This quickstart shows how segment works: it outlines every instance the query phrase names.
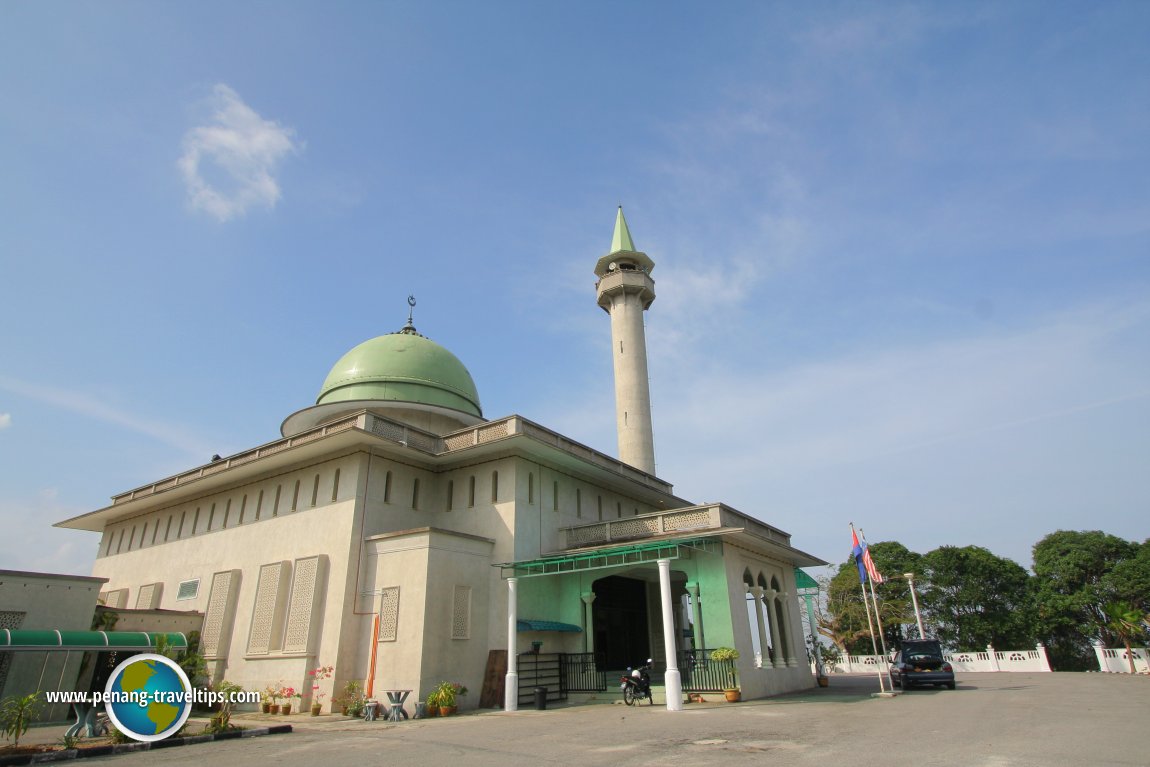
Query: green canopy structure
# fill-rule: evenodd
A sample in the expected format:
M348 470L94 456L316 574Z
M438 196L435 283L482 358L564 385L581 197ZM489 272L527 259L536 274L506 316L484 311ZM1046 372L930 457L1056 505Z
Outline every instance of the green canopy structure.
M161 637L168 648L183 650L189 645L184 633L166 633L119 631L12 630L0 628L0 651L37 651L41 652L62 651L122 651L126 650L145 651L155 648Z

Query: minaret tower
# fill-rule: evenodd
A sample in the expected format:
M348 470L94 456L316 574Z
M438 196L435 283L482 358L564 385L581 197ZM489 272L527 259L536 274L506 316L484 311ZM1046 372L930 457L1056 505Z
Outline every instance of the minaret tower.
M650 398L643 313L655 299L654 282L650 275L655 265L648 255L636 250L620 205L618 212L610 252L598 260L595 268L598 305L610 315L615 384L619 457L621 461L650 474L655 475L655 465Z

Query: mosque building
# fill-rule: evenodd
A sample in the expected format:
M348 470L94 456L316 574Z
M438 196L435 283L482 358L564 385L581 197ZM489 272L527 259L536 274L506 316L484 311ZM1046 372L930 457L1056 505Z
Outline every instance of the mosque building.
M709 650L726 645L740 650L736 677L745 699L813 686L799 607L797 568L826 563L791 546L787 532L720 503L696 504L674 495L672 484L656 475L643 315L655 300L654 261L635 247L620 208L610 251L595 264L597 303L610 317L620 457L614 458L518 415L487 419L472 375L454 354L417 331L411 318L401 330L365 341L338 358L313 404L286 417L278 439L114 496L110 505L57 524L102 534L92 576L107 579L101 599L108 607L197 611L203 615L200 645L212 678L259 690L277 682L311 693L310 669L332 664L336 692L350 681L364 682L375 691L409 689L419 696L446 679L474 690L460 706L501 705L512 710L540 683L559 695L604 690L618 680L606 673L654 658L657 676L665 677L668 708L677 708L683 692L717 688L706 672Z

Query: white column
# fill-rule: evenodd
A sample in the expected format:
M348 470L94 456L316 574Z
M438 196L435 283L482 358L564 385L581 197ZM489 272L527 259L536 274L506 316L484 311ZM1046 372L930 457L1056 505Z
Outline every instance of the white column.
M990 664L990 670L996 672L1001 670L999 665L995 648L992 645L988 644L986 649L988 656L988 660Z
M1039 655L1040 662L1042 666L1042 671L1049 672L1051 671L1051 669L1045 646L1040 641L1036 646L1036 650Z
M747 589L753 597L755 606L755 611L759 643L761 660L761 667L765 668L769 668L771 664L768 651L767 634L763 613L763 601L764 589L758 586L752 587L747 585Z
M774 608L776 596L779 593L773 589L766 590L770 634L774 652L774 659L773 664L775 668L780 668L785 666L786 662L783 656L783 645L780 638L780 634L778 624L778 613Z
M778 597L784 618L784 625L781 629L787 634L785 643L787 651L786 663L787 667L798 667L798 660L796 642L796 637L801 638L802 634L801 630L796 630L796 626L801 626L801 617L796 621L796 615L797 605L787 592L780 592ZM805 641L801 644L805 648Z
M592 591L581 593L581 599L585 607L585 624L584 629L585 635L584 639L585 647L585 652L594 653L594 637L593 614L592 606L597 595Z
M505 691L504 710L510 712L517 711L518 705L517 641L517 577L512 577L507 580L508 588L508 651L507 672L505 678Z
M670 569L670 560L660 558L657 562L659 573L664 645L667 662L665 677L666 706L668 711L679 711L683 708L681 675L677 667L677 656L674 637L674 621L671 594Z

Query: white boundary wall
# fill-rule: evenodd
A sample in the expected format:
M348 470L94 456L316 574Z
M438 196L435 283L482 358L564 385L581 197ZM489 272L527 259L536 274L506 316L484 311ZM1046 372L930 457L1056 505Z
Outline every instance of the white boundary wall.
M956 672L1050 672L1051 669L1045 648L1041 643L1031 650L997 651L990 645L986 651L953 653L944 653L944 659L951 663ZM833 673L875 673L879 668L886 670L888 663L884 656L869 655L844 656ZM1120 652L1122 665L1126 663L1124 651L1107 650L1104 652ZM1122 670L1128 671L1128 667L1124 665ZM1143 659L1143 671L1146 663Z
M1101 672L1122 673L1130 673L1130 669L1127 652L1124 648L1108 649L1096 644L1095 650ZM1148 660L1150 653L1149 648L1132 648L1136 673L1150 673L1150 664Z

